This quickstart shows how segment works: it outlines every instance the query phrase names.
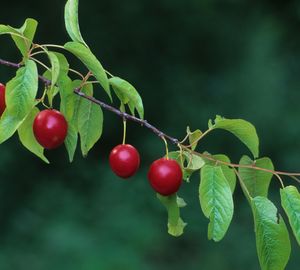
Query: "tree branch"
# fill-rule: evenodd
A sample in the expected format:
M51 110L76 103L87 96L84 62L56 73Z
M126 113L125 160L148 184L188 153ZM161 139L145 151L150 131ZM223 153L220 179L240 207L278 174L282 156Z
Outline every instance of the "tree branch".
M226 165L232 168L237 172L235 168L247 168L271 173L277 177L280 181L283 187L283 183L280 175L288 176L300 183L300 179L296 176L300 176L300 173L294 173L278 171L269 170L264 168L258 167L251 165L245 165L230 163L215 159L213 156L207 154L203 154L193 151L189 148L192 144L187 146L180 143L178 139L170 136L166 134L151 124L146 120L136 117L121 111L118 109L106 103L91 96L87 95L81 91L81 86L73 90L74 94L75 94L94 103L98 105L104 109L113 113L126 120L138 123L142 126L147 128L155 134L161 138L169 140L173 144L178 145L180 149L184 149L192 154L200 156L200 157ZM22 64L8 61L0 59L0 64L15 68L19 68L23 66ZM51 85L51 81L44 77L38 74L38 78L46 85ZM202 134L205 135L208 131Z
M98 105L104 109L113 113L117 115L123 119L137 123L144 127L148 128L151 131L158 136L162 138L162 137L168 140L173 144L177 145L179 142L179 140L166 134L153 125L149 123L148 122L148 121L131 115L121 111L114 107L110 105L91 96L89 96L79 90L82 88L76 88L73 93L92 102ZM22 67L22 64L15 63L1 59L0 60L0 64L5 65L11 67L18 68ZM40 75L39 74L39 79L44 83L47 85L51 85L51 81Z

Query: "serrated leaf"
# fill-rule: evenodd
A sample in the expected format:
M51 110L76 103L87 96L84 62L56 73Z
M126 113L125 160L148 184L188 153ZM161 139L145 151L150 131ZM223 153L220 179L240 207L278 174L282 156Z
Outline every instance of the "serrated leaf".
M200 169L205 165L205 162L202 157L199 156L195 154L193 154L187 151L184 151L183 154L186 157L187 165L185 169L191 172L191 173Z
M172 159L176 160L180 165L181 163L180 151L171 151L173 152L169 152L168 155L169 158Z
M57 73L56 75L52 75L52 71L51 70L47 70L44 74L43 77L44 75L47 79L52 80L52 77L56 77L58 78L54 80L57 81L57 82L62 79L64 79L67 75L68 77L69 68L69 64L67 59L62 53L54 52L49 52L54 55L55 55L55 59L54 62L57 62L58 59L58 65L56 64L52 65L57 68L56 69L55 73Z
M36 116L39 112L38 108L34 107L23 122L18 129L18 132L20 140L24 147L26 148L44 161L44 162L49 163L48 159L44 156L44 148L37 142L33 133L33 128L32 128L34 120Z
M183 169L183 173L184 173L183 177L188 183L190 178L193 173L199 170L205 165L205 161L199 156L195 154L193 154L187 151L183 151L183 155L185 159L184 158L186 166Z
M281 198L281 203L289 219L290 224L296 239L299 245L300 245L300 195L296 187L292 186L288 186L280 190Z
M68 0L65 6L65 10L64 14L66 30L73 41L81 43L88 47L86 43L84 41L81 34L79 25L78 12L78 0Z
M255 159L256 158L257 158L259 154L259 140L256 131L255 127L250 123L249 122L242 119L226 119L219 116L217 116L213 125L211 119L209 122L209 128L212 129L222 129L230 132L233 134L243 142L249 149L252 153Z
M236 185L236 175L233 169L224 164L218 163L217 161L222 161L227 163L231 163L230 159L225 155L223 154L215 154L217 155L212 155L211 154L212 158L216 159L216 161L208 160L208 159L205 160L206 164L214 165L218 164L217 165L221 167L222 170L224 175L230 186L232 193L234 192Z
M70 122L72 118L75 108L75 101L76 97L73 91L74 90L72 81L66 74L66 76L59 78L58 84L60 97L61 98L60 109L61 113L65 116L67 121Z
M80 135L81 149L83 156L87 156L88 152L100 138L102 133L103 123L103 114L102 109L98 105L93 103L89 100L81 99L79 104L78 113L78 131ZM85 87L92 89L92 85L90 84Z
M84 99L78 95L75 95L75 104L73 116L76 120L77 122L79 117L79 112L80 104L83 100L86 101L86 99ZM83 86L80 91L84 93L85 95L89 96L93 96L93 85L91 84L87 84ZM81 85L82 81L78 80L74 80L72 83L72 89L77 88ZM77 128L77 125L76 126Z
M36 64L32 60L28 60L25 66L20 68L17 72L16 76L6 84L6 109L10 115L15 117L20 120L23 120L33 108L35 104L35 98L37 93L38 87L38 76Z
M110 98L111 100L111 94L109 85L109 81L106 74L104 69L101 64L93 54L90 50L91 49L87 48L83 45L77 42L69 42L64 45L64 46L67 50L73 54L82 61L85 66L92 72L94 77L98 80L100 84L106 92Z
M215 241L219 241L223 238L227 231L233 216L233 212L234 208L231 190L229 185L226 179L220 166L205 165L201 170L201 178L199 190L199 196L201 208L205 216L211 220L208 226L208 238Z
M81 85L81 80L76 80L72 82L70 78L66 75L64 76L60 76L59 81L58 79L58 84L60 88L60 93L61 99L60 110L65 116L68 123L68 132L67 136L65 140L65 144L68 154L70 162L74 161L73 160L77 145L78 137L78 127L77 129L78 123L78 114L79 102L81 101L80 97L74 94L73 90Z
M180 217L180 207L184 207L186 204L184 201L175 194L174 194L170 196L163 196L157 193L157 197L165 207L168 213L168 233L173 236L177 237L183 234L185 226L187 225Z
M58 79L60 71L60 65L59 60L55 53L51 52L49 52L47 53L51 64L51 87L53 88L55 85Z
M23 26L20 29L23 34L26 38L32 42L34 38L36 31L38 23L35 19L29 18L27 18Z
M277 210L274 204L265 197L258 196L251 200L252 207L254 218L256 238L256 243L258 256L260 264L262 270L284 270L289 258L291 250L290 241L288 231L284 222L281 216L277 214Z
M5 110L1 117L0 122L0 143L2 143L11 137L16 131L21 124L22 122L23 121L19 119L14 116L9 114L7 110Z
M62 77L64 77L68 75L69 69L69 64L67 58L61 53L55 52L51 52L55 55L59 62L59 73L58 80Z
M28 53L32 44L32 41L34 37L36 30L38 24L36 20L29 18L28 17L22 27L18 29L8 26L7 25L9 32L15 33L20 35L11 35L16 45L25 59L29 58L28 57Z
M72 162L74 158L74 156L77 146L78 137L77 130L73 124L68 124L68 133L64 143L65 143L66 148L68 153L70 163L71 162Z
M55 86L53 87L51 87L47 89L47 96L50 107L54 106L53 105L53 98L58 94L59 90L59 88Z
M198 141L201 137L202 136L202 132L198 129L192 132L191 131L189 127L187 127L187 132L189 140L189 144L191 145L191 150L195 150L196 146L197 148Z
M239 167L239 173L247 189L252 197L260 196L264 197L268 197L268 191L271 179L272 179L272 173L267 172L253 169L251 168L247 168ZM246 165L258 167L270 170L275 170L271 160L267 157L261 158L255 161L251 160L248 156L243 156L240 161L239 165Z
M185 151L183 151L181 156L180 151L172 151L174 152L169 152L169 158L177 161L181 168L183 173L183 179L188 182L192 174L204 166L205 162L204 161L200 156L193 154L190 153Z
M38 77L36 65L33 61L29 60L24 67L20 68L17 72L16 76L12 80L7 83L6 88L6 108L1 118L0 123L0 143L4 142L12 136L16 131L30 112L34 106L35 102L35 97L37 92L38 84Z
M118 77L113 77L109 79L109 82L118 98L119 98L122 104L128 104L132 114L134 115L134 110L136 109L141 119L142 118L143 120L144 115L144 111L142 99L136 89L128 82Z
M51 104L52 104L52 100L59 90L59 88L62 88L64 92L65 83L64 82L68 76L69 68L69 64L66 58L63 54L56 52L47 52L48 57L51 63L51 69L46 71L43 75L43 77L48 78L46 79L51 80L51 86L48 91L47 93L50 103ZM56 86L60 84L64 84L61 87L57 88Z
M186 162L186 156L180 154L180 151L171 151L173 152L169 152L169 158L177 161L181 168L183 173L183 180L189 182L190 174L185 171L185 167L184 166Z

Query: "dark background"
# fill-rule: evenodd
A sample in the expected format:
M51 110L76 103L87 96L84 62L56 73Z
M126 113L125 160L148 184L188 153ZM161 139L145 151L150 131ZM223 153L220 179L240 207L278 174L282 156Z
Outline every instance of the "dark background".
M144 102L146 119L169 134L179 138L184 136L186 127L206 129L208 120L218 114L230 118L243 118L253 123L257 128L261 145L261 156L270 156L279 170L300 171L299 155L300 115L299 103L300 95L300 5L299 1L209 0L167 0L155 1L151 0L105 1L88 0L80 2L80 19L83 36L94 52L109 71L130 81L139 90ZM110 171L107 158L112 147L121 142L123 121L106 111L103 137L85 160L78 151L74 163L70 164L64 147L46 154L51 161L51 165L46 165L22 147L16 136L0 146L0 270L89 270L208 269L217 270L238 269L259 270L251 212L238 187L235 193L235 213L230 229L222 242L216 243L207 240L207 222L200 210L197 191L199 182L198 176L194 174L189 185L185 184L180 193L189 204L182 212L183 219L188 223L184 235L179 238L173 238L167 234L165 210L157 200L147 181L147 169L151 161L163 155L165 146L158 137L133 123L129 123L127 141L135 145L140 151L142 159L142 169L129 181L120 180ZM63 9L65 2L60 0L44 1L1 1L0 22L19 27L27 17L36 18L40 23L35 42L40 43L64 44L68 39L64 26ZM248 154L248 150L235 138L224 132L217 131L203 141L199 150L227 154L237 163L242 154ZM8 37L1 36L0 57L9 60L20 61L20 55ZM300 265L299 249L292 235L293 251L287 269L296 270ZM16 71L0 65L0 78L2 82L8 81ZM271 196L278 206L279 184L274 178L271 187ZM72 67L80 69L76 61Z

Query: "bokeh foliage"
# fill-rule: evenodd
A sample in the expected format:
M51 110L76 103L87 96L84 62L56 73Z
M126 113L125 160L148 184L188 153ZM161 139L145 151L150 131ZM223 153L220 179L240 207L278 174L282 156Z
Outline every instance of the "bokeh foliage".
M300 133L299 116L300 82L298 74L300 70L300 39L298 34L300 23L300 5L298 1L273 1L219 0L209 1L187 0L137 1L103 1L89 0L80 2L80 25L86 42L113 74L127 79L134 84L143 97L145 109L145 118L176 137L183 137L187 125L194 129L206 127L208 119L220 114L229 118L245 118L256 126L261 142L261 156L270 156L278 169L300 171L299 155L300 143L298 138ZM76 154L74 163L69 165L66 150L61 149L45 153L53 164L47 166L23 148L17 140L12 140L0 146L0 221L0 269L32 270L49 269L79 270L118 269L214 269L218 270L237 269L258 269L251 212L240 190L236 191L234 220L224 240L217 244L207 241L207 221L201 213L197 196L199 179L193 175L190 185L185 185L181 191L189 206L182 210L182 216L189 223L184 236L177 239L167 236L166 213L146 181L147 168L152 160L163 155L164 146L161 140L146 130L133 124L128 124L128 142L134 144L142 153L142 170L129 182L117 179L109 169L107 157L111 148L122 141L122 121L109 113L105 113L104 134L101 140L85 160ZM51 1L6 1L1 4L1 23L20 26L26 17L33 17L40 22L36 39L40 43L65 43L68 39L64 29L63 16L64 1L56 0ZM202 142L201 150L227 154L235 161L248 150L225 132L218 131ZM1 37L0 56L5 59L19 61L20 56L9 38ZM287 269L299 269L299 250L293 238L293 253ZM8 81L15 71L0 65L0 81ZM278 183L273 180L271 197L278 202ZM97 95L108 101L104 94ZM72 65L77 67L78 62L74 61Z

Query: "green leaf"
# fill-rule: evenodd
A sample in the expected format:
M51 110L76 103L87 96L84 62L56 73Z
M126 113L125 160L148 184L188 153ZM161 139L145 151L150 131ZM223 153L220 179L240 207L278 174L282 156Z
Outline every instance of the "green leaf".
M6 104L8 113L18 119L23 120L33 108L35 104L35 98L37 93L38 87L38 76L36 64L31 60L26 61L26 65L18 70L16 76L12 80L7 83L6 88Z
M78 115L79 102L81 101L80 97L74 94L73 90L78 87L81 83L80 79L72 82L70 78L66 75L59 78L58 83L60 90L61 102L60 106L60 110L65 116L68 123L68 132L67 136L65 140L65 144L69 157L69 161L72 162L73 160L77 145L78 137L78 130L77 126L78 120L77 114ZM83 87L82 91L85 91Z
M187 163L186 169L192 172L196 171L200 169L205 165L205 161L200 156L195 154L191 154L190 152L186 151L183 152L183 153L186 158Z
M169 158L177 161L181 168L183 172L183 179L188 182L192 174L204 166L205 164L204 160L199 156L194 154L188 153L190 152L184 151L182 152L182 156L180 155L180 151L171 151L173 152L169 152Z
M65 82L68 76L69 66L69 64L66 58L63 54L55 52L47 52L49 59L51 63L51 70L47 70L43 75L43 77L48 78L46 79L51 80L51 87L47 90L47 94L50 105L51 107L52 105L52 101L55 96L59 91L61 87L62 91L66 92L65 87L67 87ZM60 85L60 87L57 87L57 85Z
M232 193L234 192L236 184L236 175L233 169L224 164L218 163L218 166L220 166L222 170L224 175L230 186ZM218 161L222 161L227 163L231 163L230 159L225 155L223 154L215 154L217 155L212 155L210 156ZM205 163L210 165L214 165L218 162L206 159L205 158Z
M71 118L71 120L70 120L74 125L77 131L78 129L78 118L79 112L78 114L79 106L80 102L84 99L77 95L72 94L73 99L72 104L69 106L68 106L72 112L71 114L70 112ZM81 88L81 92L82 92L88 95L92 95L93 94L92 87L90 87L87 85L85 85L85 86ZM72 82L72 92L73 94L73 90L81 85L81 81L80 80L76 80ZM73 106L73 110L71 110L71 106Z
M184 178L188 183L190 178L193 173L199 170L205 165L205 161L199 156L195 154L191 154L191 153L187 151L183 151L183 155L185 158L185 162L186 166L183 169L184 174Z
M65 143L66 148L68 153L70 163L71 162L72 162L74 158L74 156L77 146L78 137L77 130L74 125L75 124L69 123L68 126L68 133L64 143Z
M78 113L78 131L80 135L81 149L83 156L87 156L88 152L100 138L102 133L103 123L103 116L102 109L98 105L93 103L90 101L85 99L81 99L79 104ZM92 92L92 85L90 84L85 86L90 89L89 91ZM88 89L87 92L88 93Z
M183 208L183 207L187 206L187 204L184 200L183 198L177 196L177 201L176 199L177 203L177 204L179 208Z
M11 29L11 27L6 25L0 24L0 35L6 34L10 34L9 33ZM17 31L15 30L12 31L17 33Z
M177 237L183 234L185 226L188 224L186 223L180 218L179 217L177 224L175 225L174 223L174 225L170 223L168 223L168 233L173 236Z
M210 222L208 228L208 238L215 241L219 241L223 238L227 231L233 216L233 212L234 208L231 190L229 185L220 166L205 165L201 170L201 178L199 190L199 194L200 204L203 212L206 217L210 219Z
M58 94L59 90L59 88L57 86L45 85L45 87L44 91L47 91L47 96L48 102L51 108L53 105L53 101L54 97ZM43 74L42 76L47 79L50 80L51 80L52 77L51 72L50 70L46 70Z
M15 77L7 83L6 88L6 109L1 118L0 123L0 143L2 143L11 137L16 131L33 108L35 103L35 99L38 87L38 76L36 64L33 61L29 60L24 67L19 68L17 72ZM0 25L0 32L6 29L7 30L5 26Z
M168 153L169 158L172 159L176 160L181 166L181 162L180 151L172 151Z
M268 197L268 191L271 179L272 179L272 173L267 172L251 168L247 168L239 167L239 173L243 181L251 196L252 197L260 196L264 197ZM267 157L261 158L253 162L248 156L243 156L240 161L239 165L247 165L252 167L258 167L270 170L275 170L271 160Z
M136 89L128 82L118 77L113 77L109 79L109 82L115 92L117 96L120 100L122 104L128 104L132 114L134 115L134 110L136 109L141 119L142 118L143 120L144 115L144 111L143 104L142 100Z
M31 47L32 43L36 30L38 24L36 20L29 18L30 19L26 19L26 20L22 27L18 29L9 26L8 25L6 30L7 30L12 33L11 36L24 58L27 59L28 57L28 53Z
M38 23L37 21L31 18L27 18L23 26L21 27L21 31L26 38L31 42L33 41L36 31Z
M50 107L54 106L53 105L53 101L54 97L58 94L59 90L59 88L55 86L53 87L48 87L47 92L47 96Z
M186 157L182 154L183 155L180 155L180 151L171 151L173 152L169 152L169 158L174 160L177 161L181 168L183 173L183 180L187 181L188 182L189 182L190 174L191 173L187 173L185 172L185 168L184 166L186 161Z
M2 143L11 137L22 123L22 120L21 120L10 114L9 113L7 110L5 110L1 117L0 124L0 143Z
M250 123L244 120L240 119L226 119L219 116L216 116L215 122L214 125L210 119L209 124L209 128L212 129L222 129L230 132L233 134L243 142L249 149L252 153L255 159L256 158L257 158L259 154L259 140L256 131L255 127Z
M109 95L110 99L112 99L108 79L104 69L101 64L93 54L90 50L83 45L79 43L75 42L69 42L64 45L64 46L67 50L73 54L82 61L87 68L93 73L93 75L99 82L108 95Z
M22 38L16 36L12 36L16 44L20 50L23 56L26 58L28 57L28 53L32 44L32 43L37 27L38 24L36 20L29 18L28 20L27 18L23 26L19 29L20 31L26 39L25 40ZM25 47L22 45L25 44Z
M65 10L64 14L66 30L73 41L81 43L88 47L86 43L84 41L81 34L79 25L78 12L78 0L68 0L65 6Z
M62 53L54 52L50 52L53 53L55 55L59 62L59 73L58 80L62 78L63 78L68 75L69 69L69 64L67 59Z
M70 122L73 117L74 111L78 108L75 108L75 102L76 96L73 91L81 82L77 83L75 87L71 79L66 75L66 76L60 78L58 82L60 96L61 98L60 109L61 113L65 116L67 121Z
M60 71L60 65L59 60L55 53L51 52L48 52L48 56L51 64L51 87L53 88L55 85L58 79Z
M36 116L39 112L38 108L34 107L23 122L18 129L18 132L20 140L24 147L25 147L30 151L42 159L44 162L49 163L48 159L44 156L44 149L36 140L33 132L33 128L32 128L34 120Z
M298 243L300 246L300 195L296 187L292 186L288 186L280 190L281 198L281 203L289 219L290 224Z
M177 237L183 234L185 226L187 225L180 217L180 207L184 207L186 204L182 198L180 198L175 194L174 194L170 196L163 196L157 193L157 197L165 207L167 209L168 215L168 233L173 236Z
M201 137L203 133L198 129L192 132L191 132L189 127L187 127L187 132L189 140L189 144L191 145L191 150L195 150L197 146L198 142L198 141Z
M289 258L291 250L290 241L288 231L284 222L281 216L277 214L277 210L274 204L265 197L258 196L252 199L252 207L254 218L256 238L256 243L258 256L260 264L262 270L284 270Z

